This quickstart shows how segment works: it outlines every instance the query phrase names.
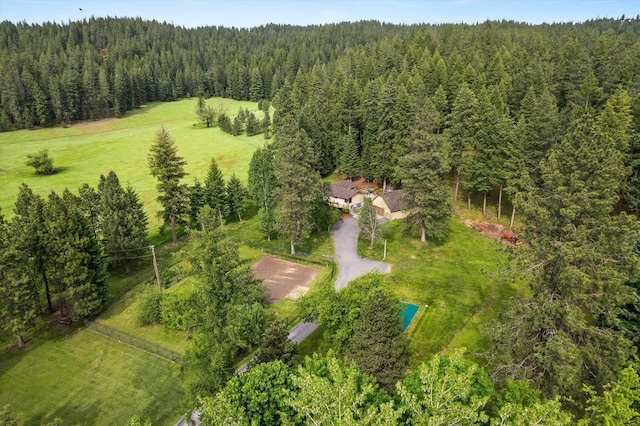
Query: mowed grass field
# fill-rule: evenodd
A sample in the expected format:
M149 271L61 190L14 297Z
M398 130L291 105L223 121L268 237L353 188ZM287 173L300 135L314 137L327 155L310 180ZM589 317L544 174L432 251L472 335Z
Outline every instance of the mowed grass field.
M392 263L392 270L385 278L385 282L401 300L418 305L419 309L408 330L410 337L410 365L414 367L437 353L465 346L470 357L487 349L489 342L480 334L480 326L488 323L502 311L504 302L510 298L525 291L525 284L506 281L500 273L508 266L508 247L501 242L491 239L464 225L460 217L454 217L449 221L449 236L441 243L429 242L421 243L417 234L408 233L401 221L391 222L383 227L383 238L387 239L387 262ZM358 244L360 256L382 261L383 248L381 243L372 250L368 250L368 242L361 239Z
M11 217L19 187L24 182L37 193L45 197L53 190L61 194L66 187L74 193L85 182L96 188L100 176L112 170L117 174L122 184L130 183L143 201L149 218L152 231L159 226L156 181L150 174L147 157L156 133L163 125L176 141L178 152L187 162L185 183L192 185L195 177L203 183L212 157L216 159L218 165L227 180L233 172L245 183L251 158L255 149L265 144L262 134L251 137L244 135L234 137L216 128L207 128L197 123L195 109L197 100L193 98L169 103L153 103L131 112L122 118L79 123L63 128L28 130L0 133L0 207L5 217ZM61 169L59 173L49 176L35 176L33 168L25 165L27 154L38 152L43 149L48 149L55 167ZM213 98L206 101L216 107L221 104L229 116L234 117L241 106L255 113L257 117L262 118L262 112L258 111L257 103L233 101L229 99Z
M11 404L10 412L24 425L41 425L59 418L64 425L127 425L133 416L151 419L154 425L174 425L181 416L180 405L184 392L174 364L86 329L80 329L66 333L48 331L32 340L26 349L10 348L0 355L0 406Z

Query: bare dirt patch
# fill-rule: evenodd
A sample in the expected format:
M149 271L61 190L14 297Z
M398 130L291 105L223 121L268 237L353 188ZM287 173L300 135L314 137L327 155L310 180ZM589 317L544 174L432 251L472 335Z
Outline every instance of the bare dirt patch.
M502 241L507 244L514 245L514 242L517 241L517 237L515 235L502 225L492 223L488 222L482 222L475 220L465 219L464 224L474 229L480 233L494 239ZM509 240L510 237L516 237L512 240Z
M257 277L263 280L263 284L267 287L267 296L270 303L276 302L286 297L291 294L291 298L298 298L308 291L310 285L313 281L320 271L316 268L267 256L263 256L262 258L251 266Z

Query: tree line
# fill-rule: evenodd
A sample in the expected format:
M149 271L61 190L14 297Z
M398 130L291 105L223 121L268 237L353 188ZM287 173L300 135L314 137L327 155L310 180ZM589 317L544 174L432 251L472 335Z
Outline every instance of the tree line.
M0 309L4 329L17 336L20 347L24 345L23 335L36 325L36 321L42 311L41 294L45 295L47 311L51 314L58 311L62 321L66 318L88 317L99 313L107 301L106 279L108 266L124 266L128 273L133 260L145 257L147 229L147 218L138 196L130 185L123 188L116 174L112 171L102 176L96 189L84 183L76 195L67 189L60 195L52 191L45 200L24 184L20 187L12 221L6 222L0 217L0 298L3 302Z

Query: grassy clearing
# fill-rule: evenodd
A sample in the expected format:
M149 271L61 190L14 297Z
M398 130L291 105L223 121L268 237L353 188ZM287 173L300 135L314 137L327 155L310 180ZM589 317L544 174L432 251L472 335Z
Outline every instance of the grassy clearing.
M401 300L421 306L408 331L411 337L410 349L411 355L410 364L414 366L426 360L433 354L459 347L467 347L471 354L484 350L488 343L480 333L478 327L496 317L503 307L503 302L523 291L525 286L504 281L497 273L507 266L507 248L501 243L490 239L465 226L458 217L450 221L448 238L442 243L420 243L416 236L407 234L401 221L392 222L385 226L383 233L387 241L387 261L393 265L391 273L384 279ZM359 241L360 256L381 260L382 248L380 244L372 250L367 249L368 241Z
M75 192L85 182L96 187L100 176L114 169L123 184L129 181L139 195L149 216L152 230L158 227L159 221L156 215L159 205L156 200L156 182L149 173L147 155L154 140L156 131L163 125L176 141L178 152L187 162L185 182L192 184L196 176L202 183L211 160L214 156L223 174L227 179L234 173L245 182L252 153L265 142L262 135L233 137L217 128L208 128L198 125L195 112L196 98L168 103L153 103L129 113L124 118L79 123L66 128L28 130L0 133L0 207L4 215L10 217L19 187L24 181L37 193L46 197L51 190L61 193L66 187ZM49 176L35 176L33 169L25 165L26 155L46 148L54 162L54 167L62 169L59 173ZM242 102L219 98L210 100L214 105L222 101L231 117L235 115L239 107L247 108L261 118L262 114L257 108L257 103Z
M174 364L85 329L65 331L49 331L42 333L23 350L9 349L0 355L0 406L11 404L11 412L19 416L20 424L39 425L60 418L63 424L87 424L102 425L127 424L132 416L149 417L155 425L173 425L181 416L179 404L184 395L181 383L176 373Z

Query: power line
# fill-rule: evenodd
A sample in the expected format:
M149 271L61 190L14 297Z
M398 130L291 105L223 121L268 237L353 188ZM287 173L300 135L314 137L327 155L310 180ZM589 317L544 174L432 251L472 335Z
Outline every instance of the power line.
M125 260L139 259L141 258L152 257L151 253L147 255L145 255L134 257L129 257L115 258L111 259L112 261Z
M150 246L143 246L145 247L126 249L109 251L108 254L115 253L131 251L145 250L149 249Z

